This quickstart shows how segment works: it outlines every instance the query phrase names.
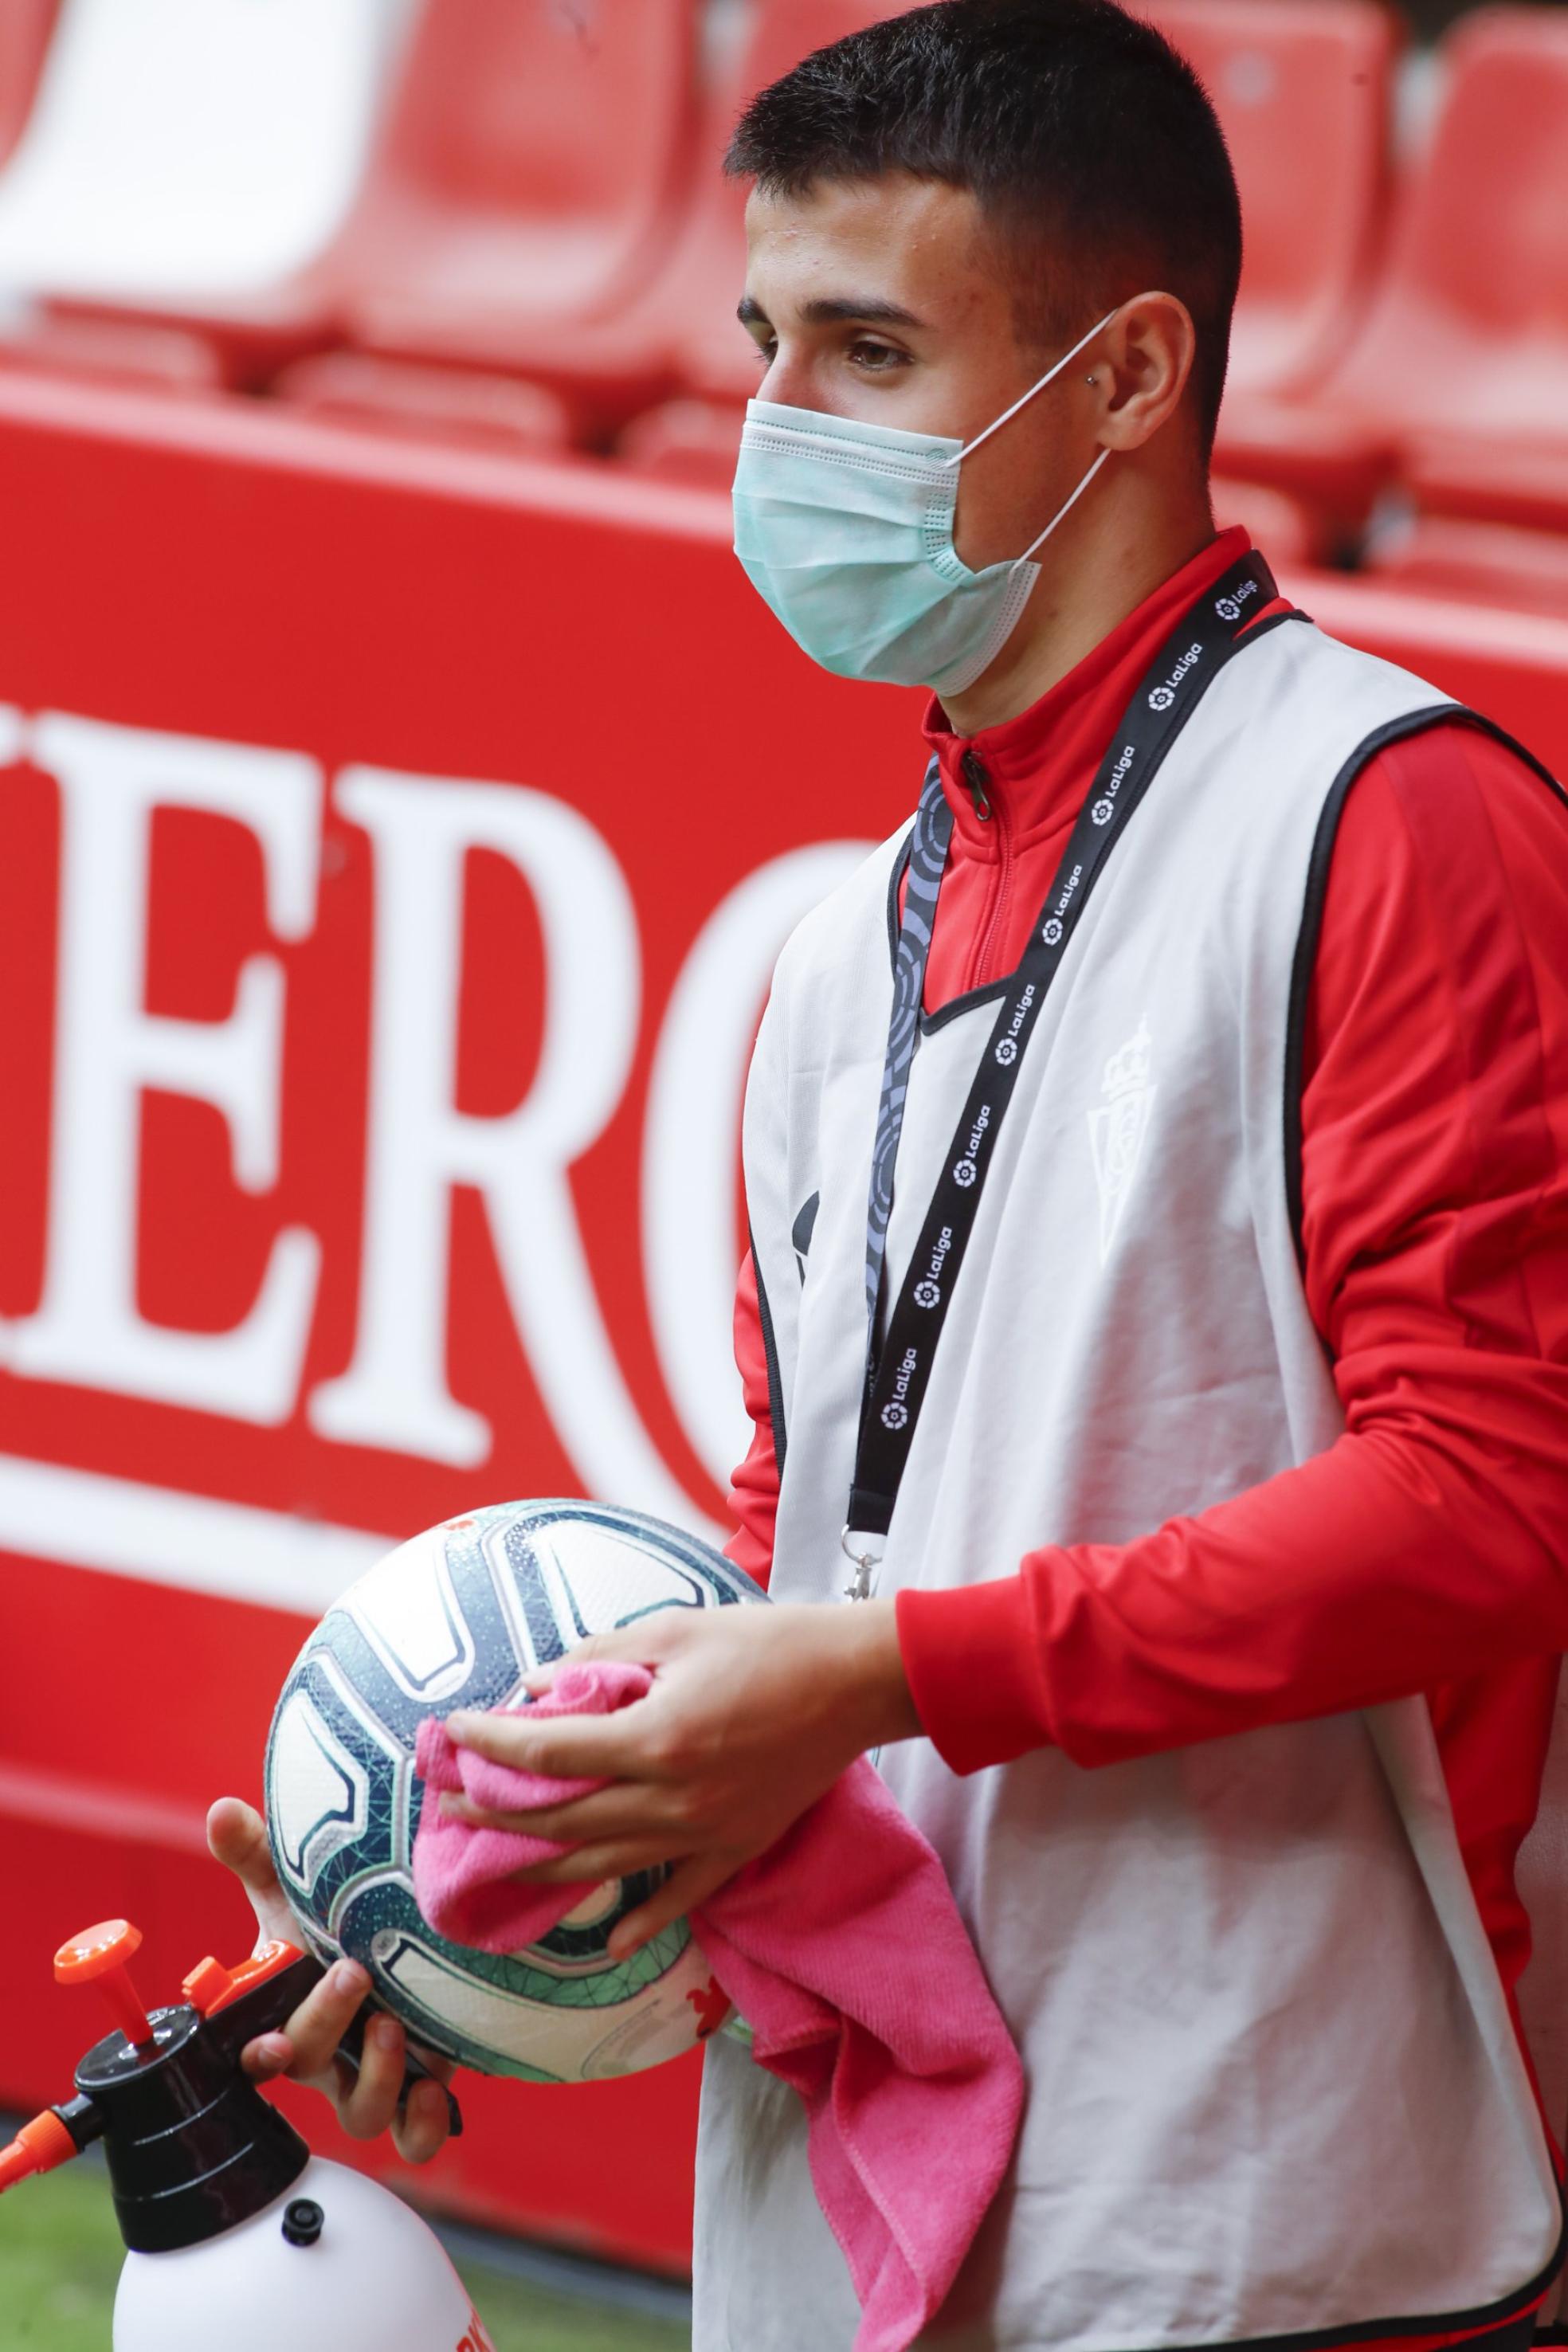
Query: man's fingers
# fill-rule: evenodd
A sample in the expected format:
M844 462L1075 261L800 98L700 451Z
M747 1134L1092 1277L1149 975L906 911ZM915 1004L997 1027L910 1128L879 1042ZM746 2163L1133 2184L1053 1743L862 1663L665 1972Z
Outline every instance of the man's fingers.
M416 2083L410 2092L404 2116L393 2120L393 2140L404 2160L414 2165L428 2162L445 2143L450 2128L446 2095L436 2082Z
M363 1967L353 1961L339 1961L291 2014L283 2029L294 2050L294 2073L308 2077L324 2074L343 2036L370 1990L370 1978Z
M646 1701L635 1701L611 1717L562 1717L531 1720L527 1708L480 1715L460 1709L446 1718L447 1729L458 1745L521 1769L567 1777L617 1777L628 1748L621 1743L627 1726L635 1726L632 1741L640 1745L643 1728L638 1717ZM671 1603L630 1625L586 1638L567 1654L525 1675L523 1687L532 1698L544 1696L569 1666L605 1662L636 1664L657 1669L676 1660L693 1643L712 1636L714 1612ZM519 1740L542 1738L555 1728L572 1736L562 1748L520 1752ZM626 1777L658 1777L637 1769ZM501 1737L489 1745L498 1726Z
M458 2071L456 2062L443 2054L430 2050L411 2038L407 2045L409 2051L441 2084L448 2084ZM443 2101L443 2114L447 2110Z
M738 1852L689 1858L677 1866L646 1903L617 1924L610 1936L607 1948L611 1958L618 1961L628 1958L668 1925L698 1907L742 1866L747 1857Z
M443 1794L439 1809L444 1816L479 1827L493 1828L566 1845L582 1845L613 1837L619 1841L660 1835L677 1825L675 1806L668 1791L648 1783L622 1782L564 1802L515 1811L488 1811L456 1794Z
M253 1895L279 1892L262 1817L255 1809L237 1798L222 1798L210 1806L206 1821L207 1843L214 1857L236 1874Z
M489 1760L521 1770L557 1779L653 1779L639 1752L646 1745L646 1728L638 1720L647 1702L639 1700L612 1717L539 1717L528 1709L492 1714L458 1711L446 1718L446 1729L458 1746Z
M536 1670L524 1683L530 1690L548 1688L562 1671L570 1666L609 1661L656 1666L676 1653L681 1644L689 1619L705 1613L673 1602L638 1620L633 1624L586 1637L561 1657Z
M589 1845L509 1874L519 1883L531 1885L595 1885L668 1864L679 1855L682 1842L676 1831L666 1832L661 1836L628 1841L612 1841Z
M414 2165L427 2162L440 2150L450 2132L449 2110L444 2087L456 2071L453 2063L410 2042L397 2020L380 2014L368 2025L359 2084L337 2103L345 2126L355 2137L373 2137L387 2127L403 2159ZM438 2079L411 2083L402 2114L397 2110L410 2053L416 2054Z
M369 1990L369 1976L357 1963L339 1963L290 2017L286 2030L262 2035L245 2046L241 2061L245 2073L257 2081L274 2080L285 2074L331 2098L345 2130L354 2138L371 2140L390 2128L400 2155L412 2165L430 2161L445 2142L451 2129L444 2085L456 2070L451 2060L410 2042L399 2020L381 2012L367 2020L357 2072L334 2053ZM437 2079L412 2083L402 2116L398 2110L410 2049Z
M335 2058L323 2071L310 2073L298 2063L294 2045L285 2032L274 2031L246 2044L240 2055L243 2071L254 2080L265 2083L287 2074L289 2079L316 2090L337 2103L353 2083L353 2070Z
M235 1798L225 1798L213 1804L207 1816L207 1840L213 1856L237 1874L246 1887L262 1941L281 1938L300 1946L303 1940L275 1872L261 1816L252 1807Z
M259 2082L275 2079L291 2068L294 2057L293 2046L283 2032L270 2032L247 2043L241 2053L242 2067L246 2074Z
M380 2013L367 2021L357 2079L338 2103L340 2119L350 2136L363 2140L376 2137L394 2122L401 2091L405 2063L404 2030L397 2019Z

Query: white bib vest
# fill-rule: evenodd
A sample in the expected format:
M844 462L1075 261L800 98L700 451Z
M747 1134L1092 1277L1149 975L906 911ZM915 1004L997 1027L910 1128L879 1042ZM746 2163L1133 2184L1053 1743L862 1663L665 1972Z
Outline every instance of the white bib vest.
M949 2352L1127 2352L1500 2322L1552 2265L1563 2222L1546 2140L1457 1842L1426 1706L1418 1699L1087 1771L1050 1748L960 1780L924 1739L884 1750L879 1767L906 1812L933 1843L1026 2064L1030 2092L1014 2172L929 2343ZM1322 818L1373 749L1451 707L1420 680L1291 622L1259 634L1213 681L1113 851L1045 1003L984 1194L874 1587L879 1593L1000 1578L1042 1544L1125 1540L1230 1497L1331 1445L1343 1419L1302 1289L1292 1217L1295 1048L1311 952L1302 928ZM904 845L900 835L803 923L781 958L748 1088L743 1157L755 1255L770 1324L782 1479L772 1592L784 1601L837 1601L849 1573L841 1548L864 1372L866 1202L891 990L889 919ZM845 2267L811 2193L799 2105L731 2041L707 2056L699 2163L694 2352L848 2352L858 2317ZM925 1022L910 1076L887 1255L888 1296L900 1285L996 1008L993 987ZM807 1253L797 1254L796 1221L816 1196Z

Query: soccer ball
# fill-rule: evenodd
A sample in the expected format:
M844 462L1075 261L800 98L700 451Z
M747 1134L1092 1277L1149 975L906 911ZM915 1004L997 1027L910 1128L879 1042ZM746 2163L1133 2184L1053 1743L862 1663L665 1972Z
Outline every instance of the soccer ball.
M758 1586L707 1545L653 1517L577 1500L502 1504L453 1518L395 1549L348 1590L311 1634L285 1683L269 1731L265 1770L266 1819L275 1867L307 1945L324 1965L345 1954L366 1967L378 1998L419 2041L479 2071L544 2083L605 2079L684 2054L724 2015L724 2005L684 1919L668 1927L626 1961L611 1961L605 1946L616 1921L645 1900L664 1874L656 1870L603 1885L537 1943L509 1956L488 1955L445 1940L419 1915L411 1881L412 1849L425 1788L413 1772L416 1729L426 1717L514 1703L525 1675L585 1639L668 1608L704 1609L766 1599Z

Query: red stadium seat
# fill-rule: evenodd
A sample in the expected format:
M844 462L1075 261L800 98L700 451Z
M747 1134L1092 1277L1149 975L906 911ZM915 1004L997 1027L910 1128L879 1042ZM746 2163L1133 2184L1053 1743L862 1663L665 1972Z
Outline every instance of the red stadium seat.
M690 171L699 0L421 0L352 203L328 245L290 273L244 288L184 292L76 290L61 308L117 310L207 333L223 354L230 382L254 384L308 351L374 332L416 357L452 357L510 366L528 329L601 314L662 254Z
M1536 440L1522 435L1491 442L1425 432L1405 448L1404 473L1420 505L1450 515L1467 515L1479 522L1518 522L1541 531L1568 531L1568 414L1564 412L1563 427L1554 440Z
M1373 0L1157 0L1144 11L1197 68L1219 115L1242 193L1246 259L1232 341L1229 382L1232 396L1306 390L1333 367L1365 304L1382 241L1389 187L1393 79L1402 38L1394 16Z
M1240 523L1274 567L1309 564L1322 553L1313 516L1288 494L1265 485L1237 481L1216 474L1210 484L1216 527L1223 530Z
M667 249L672 215L689 174L698 25L695 0L426 0L363 201L335 263L353 340L403 352L505 362L525 349L529 325L601 316L640 284Z
M660 479L728 489L734 476L743 411L738 403L680 397L659 404L633 419L616 444L616 455L634 470Z
M331 352L303 357L283 372L272 387L274 396L301 413L374 431L537 456L564 453L573 446L572 417L565 404L545 387L512 377L423 367L352 352Z
M735 120L749 97L813 49L899 10L887 0L762 0L736 55L715 68L704 95L691 207L661 268L647 252L612 303L593 319L552 324L498 289L495 299L459 320L453 310L427 311L422 320L385 301L359 301L351 313L356 340L378 352L516 370L546 380L574 397L589 435L604 436L647 406L685 387L743 399L759 377L750 341L733 320L744 272L743 190L723 181L719 165Z
M1568 536L1493 522L1470 521L1441 516L1422 516L1370 548L1367 576L1420 593L1522 612L1547 613L1568 618Z
M1424 501L1480 512L1500 449L1530 442L1560 473L1568 447L1568 10L1495 7L1464 19L1445 44L1447 89L1430 147L1398 213L1385 282L1363 334L1322 393L1310 404L1241 404L1222 421L1222 455L1228 467L1316 498L1349 527L1362 519L1380 484L1415 466ZM1515 514L1524 459L1496 510Z
M274 0L263 9L248 0L73 0L61 11L26 134L0 178L0 283L84 315L187 330L235 305L241 319L261 311L274 326L300 302L274 299L312 268L343 225L363 176L399 19L381 0ZM16 45L22 8L6 3L5 38Z
M183 329L134 320L43 316L0 330L0 369L153 389L185 395L217 395L224 388L224 373L218 354L207 339Z
M1405 478L1421 507L1449 515L1568 533L1568 411L1564 412L1563 429L1551 441L1510 436L1495 440L1431 435L1418 436L1407 446L1404 469Z
M7 0L0 11L0 163L4 163L15 150L27 123L55 27L60 0Z

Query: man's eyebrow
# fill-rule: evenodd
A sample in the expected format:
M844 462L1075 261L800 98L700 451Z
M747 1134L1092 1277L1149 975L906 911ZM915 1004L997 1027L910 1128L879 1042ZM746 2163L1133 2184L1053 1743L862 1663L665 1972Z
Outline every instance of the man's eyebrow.
M817 326L844 322L858 322L921 329L927 323L900 305L876 298L864 299L820 297L805 302L798 314L805 324ZM750 294L743 296L737 308L737 316L742 325L771 324L761 305Z

